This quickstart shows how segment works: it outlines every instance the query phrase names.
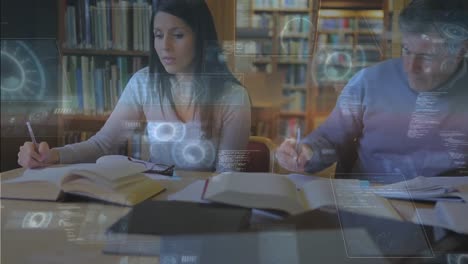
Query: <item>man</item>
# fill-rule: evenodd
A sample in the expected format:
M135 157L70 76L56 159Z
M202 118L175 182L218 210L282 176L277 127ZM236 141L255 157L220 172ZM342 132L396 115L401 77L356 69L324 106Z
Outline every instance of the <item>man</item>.
M295 139L289 139L282 143L276 155L280 165L289 170L300 172L316 172L337 162L341 164L352 161L351 172L360 174L369 173L395 173L408 179L419 175L434 176L446 173L468 173L468 63L464 57L468 47L468 4L466 0L413 0L400 14L400 26L402 34L402 58L386 61L360 71L349 82L342 92L332 113L322 126L302 140L298 153L295 150Z

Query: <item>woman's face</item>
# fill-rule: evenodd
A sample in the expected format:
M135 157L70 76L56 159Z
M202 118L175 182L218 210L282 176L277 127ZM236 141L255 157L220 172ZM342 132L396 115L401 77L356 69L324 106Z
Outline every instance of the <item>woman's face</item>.
M154 35L154 48L161 62L168 73L173 74L193 73L194 69L195 47L195 43L194 34L190 27L181 19L168 13L162 12L158 12L155 17L154 22L154 27L153 31Z

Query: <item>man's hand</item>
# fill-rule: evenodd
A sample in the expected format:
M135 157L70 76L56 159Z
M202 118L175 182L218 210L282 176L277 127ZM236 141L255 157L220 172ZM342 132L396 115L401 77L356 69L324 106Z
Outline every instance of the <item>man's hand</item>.
M47 142L41 142L38 147L38 150L32 142L25 142L20 148L18 154L18 164L26 168L32 168L43 167L58 163L59 157L58 151L54 149L50 149Z
M307 161L311 159L313 154L313 150L309 146L302 144L300 146L300 151L298 154L296 151L296 139L291 138L284 141L276 151L276 157L280 165L284 168L290 171L299 172L304 172Z

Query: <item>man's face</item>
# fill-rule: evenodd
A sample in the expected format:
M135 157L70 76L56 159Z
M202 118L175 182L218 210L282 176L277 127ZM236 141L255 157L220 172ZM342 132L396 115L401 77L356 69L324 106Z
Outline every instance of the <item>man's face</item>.
M410 87L414 90L420 92L432 90L448 80L456 71L462 58L460 50L456 53L448 52L447 47L442 37L436 33L432 34L403 33L402 54L404 69L407 75Z

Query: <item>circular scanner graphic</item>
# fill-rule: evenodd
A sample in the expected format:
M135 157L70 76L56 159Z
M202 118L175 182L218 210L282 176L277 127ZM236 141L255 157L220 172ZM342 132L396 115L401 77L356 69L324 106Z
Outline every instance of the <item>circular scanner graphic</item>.
M147 130L150 142L178 142L182 140L185 136L186 129L184 123L170 122L148 122Z
M202 141L186 141L178 143L174 146L172 152L174 160L178 166L183 167L208 167L212 165L215 159L215 152L213 144L211 141L204 140Z
M22 41L1 40L1 100L21 100L42 99L46 88L46 81L43 66L32 49Z

